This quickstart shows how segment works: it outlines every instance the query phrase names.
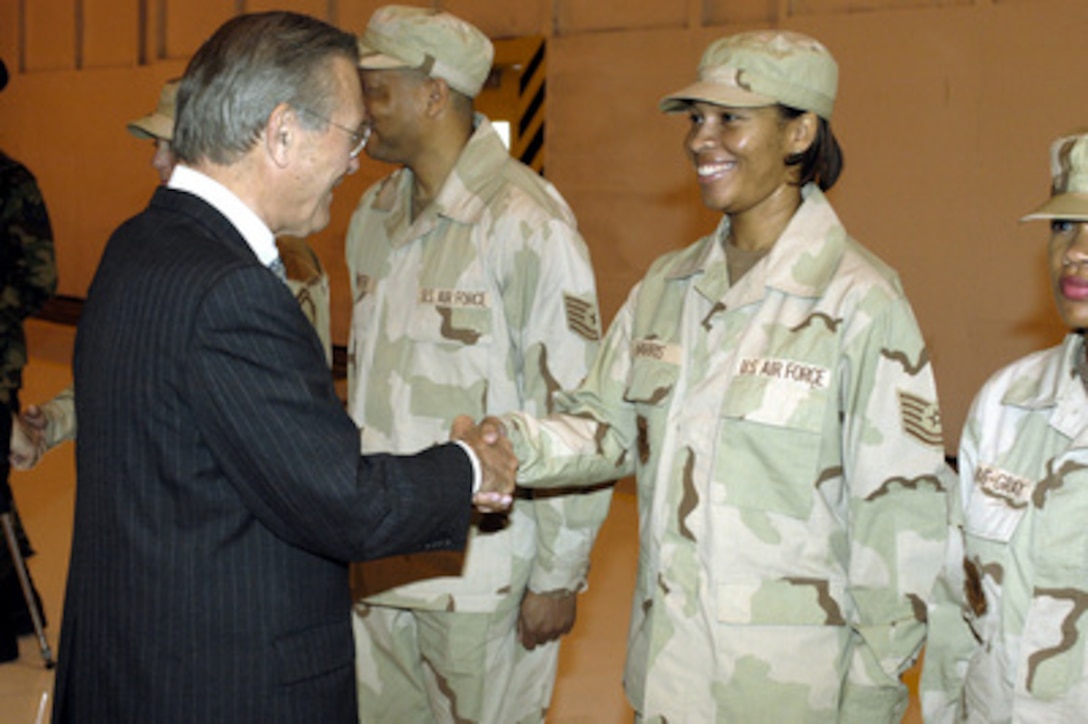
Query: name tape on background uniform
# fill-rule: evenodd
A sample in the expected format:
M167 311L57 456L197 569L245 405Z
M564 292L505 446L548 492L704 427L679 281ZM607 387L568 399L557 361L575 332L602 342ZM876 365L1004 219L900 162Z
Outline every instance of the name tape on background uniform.
M975 472L974 479L980 490L987 496L1004 501L1011 507L1017 509L1025 507L1029 503L1035 484L1033 480L1013 474L989 465L979 465Z

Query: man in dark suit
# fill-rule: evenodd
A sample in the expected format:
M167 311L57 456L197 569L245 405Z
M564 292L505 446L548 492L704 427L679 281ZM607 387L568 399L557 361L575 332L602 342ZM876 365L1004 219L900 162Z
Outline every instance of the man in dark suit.
M54 719L59 722L354 722L356 714L347 561L403 552L463 547L472 505L488 511L508 506L516 463L506 440L484 438L464 417L454 424L454 441L411 456L359 455L359 434L335 396L320 343L284 283L275 275L275 234L305 236L327 224L333 187L356 168L365 130L354 37L316 20L288 12L235 17L218 30L191 60L180 87L174 145L181 162L168 187L157 190L147 209L118 228L107 246L87 299L77 336L74 365L78 416L76 521L59 656ZM473 498L474 470L483 484Z

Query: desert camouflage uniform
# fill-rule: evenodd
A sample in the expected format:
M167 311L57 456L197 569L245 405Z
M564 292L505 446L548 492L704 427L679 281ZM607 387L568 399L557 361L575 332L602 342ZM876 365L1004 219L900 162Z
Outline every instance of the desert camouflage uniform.
M580 383L600 345L594 276L572 212L553 187L510 156L488 121L478 114L476 130L438 196L413 223L410 215L413 178L410 169L399 170L367 192L358 206L348 232L347 253L354 303L349 359L349 411L362 430L363 452L409 452L448 438L452 418L463 413L477 418L519 408L546 415L555 391ZM511 516L484 516L472 530L467 554L427 554L363 564L356 569L356 594L371 594L356 612L362 721L406 721L457 720L507 722L540 720L551 696L558 642L525 651L515 640L518 609L526 586L538 593L582 589L592 542L609 506L610 490L518 500ZM483 645L483 632L470 628L490 619L503 640ZM433 706L456 706L456 712L427 710L426 687ZM395 663L385 650L404 645L403 658ZM406 679L396 679L404 669L414 673Z
M3 237L0 248L0 331L3 348L0 358L0 402L15 407L27 356L23 320L37 312L54 293L57 281L52 232L45 205L34 177L25 167L0 152L0 209Z
M292 238L278 238L276 242L280 257L284 263L288 286L307 318L313 326L322 344L328 364L332 365L332 351L330 327L330 296L328 276L315 253L303 240Z
M805 200L772 250L733 286L729 281L723 244L729 233L728 216L713 235L657 261L620 311L584 386L556 401L561 414L540 422L519 413L506 417L521 463L519 481L535 487L637 474L640 521L640 551L624 683L629 700L642 720L668 722L898 722L908 697L897 676L912 664L924 640L926 600L942 560L946 514L943 450L934 381L922 339L894 272L849 238L821 191L810 185L803 190Z
M1054 723L1088 721L1088 459L1088 396L1085 391L1085 346L1082 334L1069 334L1062 345L1020 359L991 378L976 397L962 436L959 459L960 479L948 563L931 620L931 637L926 653L922 701L927 721Z

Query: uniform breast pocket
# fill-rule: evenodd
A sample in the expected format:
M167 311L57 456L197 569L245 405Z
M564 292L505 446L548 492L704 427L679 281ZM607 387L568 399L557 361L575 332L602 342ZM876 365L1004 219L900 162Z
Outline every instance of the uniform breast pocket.
M650 441L663 439L668 409L667 401L671 399L679 374L679 367L675 364L652 358L636 358L632 364L624 394L625 401L634 404L637 410L637 453L638 465L644 466L649 464L654 450Z
M475 414L483 411L486 400L488 381L491 376L502 372L492 370L492 317L489 309L420 304L413 312L409 328L411 369L401 371L410 376L413 412L433 416L437 405L454 414Z
M633 362L630 370L624 395L625 401L652 409L661 409L662 402L670 398L678 377L679 369L675 364L651 358L636 358Z
M724 400L718 431L714 467L716 502L733 507L757 509L803 519L808 518L814 502L819 474L819 464L828 400L827 390L802 387L790 380L738 376Z
M471 307L448 306L441 304L421 304L416 307L411 319L409 332L415 343L422 345L433 345L451 351L467 348L485 348L492 343L492 314L489 308L475 306Z
M965 531L970 536L1001 544L1009 543L1032 502L1030 498L1034 482L1010 472L983 463L975 469L971 495L965 506Z

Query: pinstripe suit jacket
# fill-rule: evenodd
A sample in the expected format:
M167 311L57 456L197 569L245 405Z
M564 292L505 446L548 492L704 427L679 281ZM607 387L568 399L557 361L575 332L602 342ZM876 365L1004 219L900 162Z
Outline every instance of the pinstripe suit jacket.
M77 334L74 364L79 430L77 444L78 481L73 547L61 634L54 720L66 722L261 722L354 722L356 715L347 561L411 551L462 547L468 525L471 470L467 457L455 444L435 447L414 456L359 455L359 434L336 398L320 343L286 287L258 261L234 227L207 203L185 192L159 189L146 210L120 227L108 244L91 287Z

